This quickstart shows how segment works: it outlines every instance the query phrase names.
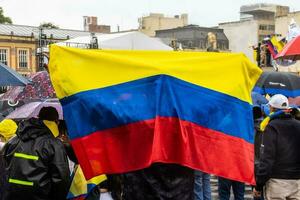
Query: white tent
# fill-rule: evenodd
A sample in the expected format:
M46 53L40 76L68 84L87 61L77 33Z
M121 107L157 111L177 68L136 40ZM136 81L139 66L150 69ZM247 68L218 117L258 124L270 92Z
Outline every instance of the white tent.
M113 49L136 50L173 50L172 48L160 41L154 38L152 38L142 33L135 31L131 32L118 33L104 34L96 34L95 36L97 37L98 43L98 47L101 49ZM83 48L87 48L91 42L91 37L89 36L84 36L75 38L62 42L56 43L57 45L75 47Z

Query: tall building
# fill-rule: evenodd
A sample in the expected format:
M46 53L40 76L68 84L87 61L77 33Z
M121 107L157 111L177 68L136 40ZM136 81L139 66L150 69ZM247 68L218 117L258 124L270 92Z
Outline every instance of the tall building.
M59 29L44 29L42 32L42 40L40 37L41 31L38 27L22 25L0 24L0 62L4 63L15 70L24 75L33 73L38 71L38 67L39 63L37 51L40 42L42 46L46 46L50 43L67 40L73 38L83 36L90 36L90 32L81 31L77 30Z
M142 17L138 19L139 25L139 31L140 31L149 36L154 37L155 35L155 31L159 30L170 29L174 28L181 27L188 25L188 15L186 14L176 15L173 17L167 17L162 14L158 13L150 13L150 15L148 16Z
M241 6L240 11L240 20L238 21L222 23L219 24L219 28L223 28L225 33L229 40L229 49L234 52L242 52L246 54L250 59L254 60L253 55L252 45L256 45L266 37L269 35L275 34L275 18L287 15L289 12L289 7L271 4L267 4L259 3L261 4L256 4Z
M111 31L111 27L108 25L98 25L98 21L97 17L93 16L85 16L83 17L84 21L84 31L92 32L97 33L110 33Z
M210 43L208 38L210 34L214 35L216 39L216 44L215 46L216 50L224 51L228 51L229 45L228 39L227 38L222 29L216 28L198 27L200 26L194 25L189 25L187 26L170 29L162 30L157 30L156 33L156 37L157 37L163 40L161 41L166 41L168 45L172 46L175 41L177 47L179 47L179 44L182 49L190 49L206 51L210 46Z

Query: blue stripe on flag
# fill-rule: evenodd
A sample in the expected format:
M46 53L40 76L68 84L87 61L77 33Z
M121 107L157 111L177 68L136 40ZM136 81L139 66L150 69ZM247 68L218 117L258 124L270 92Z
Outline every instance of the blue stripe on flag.
M158 75L109 87L82 92L65 98L61 100L63 107L64 118L68 123L68 128L71 139L82 137L94 132L121 126L136 122L155 118L156 116L169 117L176 117L180 119L192 122L204 127L225 133L229 135L241 138L253 144L253 129L252 106L248 103L231 96L186 82L170 76L164 75Z

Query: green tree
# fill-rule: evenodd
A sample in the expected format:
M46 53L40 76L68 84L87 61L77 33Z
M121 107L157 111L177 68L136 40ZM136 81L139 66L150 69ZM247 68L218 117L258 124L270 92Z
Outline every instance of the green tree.
M2 12L4 12L1 6L0 8L0 24L12 24L12 21L10 17L8 17L4 16L4 13Z
M42 23L41 23L39 27L41 28L52 29L59 29L59 26L56 25L50 22L44 22Z

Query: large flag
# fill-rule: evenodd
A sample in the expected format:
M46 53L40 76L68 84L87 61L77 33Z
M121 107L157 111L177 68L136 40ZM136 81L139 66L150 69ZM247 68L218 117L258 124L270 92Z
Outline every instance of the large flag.
M254 183L254 150L253 145L254 133L250 92L261 73L260 69L242 54L159 51L89 50L63 47L52 45L50 52L50 63L49 68L51 79L57 95L60 99L72 144L84 173L87 179L103 174L120 173L146 168L154 162L175 163L242 182Z

